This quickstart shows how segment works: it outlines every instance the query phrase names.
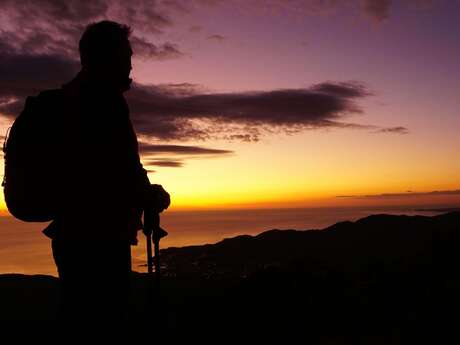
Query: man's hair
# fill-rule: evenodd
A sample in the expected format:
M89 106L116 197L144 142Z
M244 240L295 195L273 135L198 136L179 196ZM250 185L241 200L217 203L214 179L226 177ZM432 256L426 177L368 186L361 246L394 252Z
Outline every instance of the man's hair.
M117 23L112 21L104 20L87 26L79 42L80 61L83 66L96 63L97 64L107 61L110 57L112 53L119 49L121 45L127 41L131 32L131 28L126 25Z

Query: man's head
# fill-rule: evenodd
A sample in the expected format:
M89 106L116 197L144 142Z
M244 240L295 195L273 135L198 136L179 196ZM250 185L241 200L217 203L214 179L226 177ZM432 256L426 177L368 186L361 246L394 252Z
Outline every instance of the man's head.
M123 92L129 89L131 81L129 75L132 67L131 62L132 49L129 41L129 37L131 30L128 26L110 21L102 21L88 25L81 38L79 44L80 57L82 68L89 74L91 78L102 82Z

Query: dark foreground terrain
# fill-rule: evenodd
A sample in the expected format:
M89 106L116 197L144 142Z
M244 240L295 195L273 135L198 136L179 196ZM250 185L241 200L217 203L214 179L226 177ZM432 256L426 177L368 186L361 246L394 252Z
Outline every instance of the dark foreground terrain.
M225 340L228 334L240 344L418 344L426 343L443 344L460 343L452 332L456 328L460 304L460 212L452 212L433 217L376 215L353 222L342 222L322 230L299 231L291 230L271 230L255 236L238 236L215 244L162 250L162 261L164 265L161 293L163 304L151 309L151 314L160 315L163 321L160 331L172 337L185 336L190 339L218 333L221 340ZM45 276L0 275L1 320L52 320L55 316L59 294L57 279ZM144 317L147 279L145 274L133 273L130 318L134 325ZM433 327L439 320L442 326Z

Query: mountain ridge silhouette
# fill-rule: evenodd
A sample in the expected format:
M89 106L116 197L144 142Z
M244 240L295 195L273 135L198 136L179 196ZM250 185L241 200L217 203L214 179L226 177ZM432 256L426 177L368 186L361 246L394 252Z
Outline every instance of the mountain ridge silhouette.
M388 344L426 343L431 323L432 297L437 296L435 307L442 316L454 315L460 307L460 276L459 272L460 254L457 247L460 242L460 211L433 216L374 215L354 221L340 222L320 230L271 229L254 236L243 235L225 239L217 243L161 250L163 267L161 297L166 306L169 334L205 333L211 330L243 336L252 335L265 343L278 343L288 338L296 343L335 344L359 343ZM0 302L2 309L0 319L37 319L52 320L57 304L57 279L53 277L13 275L0 275ZM145 303L147 274L133 272L132 281L133 291L130 315L134 323L140 319ZM449 344L448 332L443 332L446 341L441 343ZM430 283L434 271L435 284ZM450 323L444 322L445 329Z

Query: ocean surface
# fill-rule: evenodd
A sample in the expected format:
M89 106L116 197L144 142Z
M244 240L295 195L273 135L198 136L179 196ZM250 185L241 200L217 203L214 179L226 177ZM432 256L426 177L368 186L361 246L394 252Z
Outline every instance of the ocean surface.
M161 214L161 225L169 232L169 236L163 239L161 243L161 248L174 247L215 243L224 239L244 234L255 235L271 229L294 229L299 230L322 229L337 222L349 220L353 221L372 214L387 213L385 214L430 215L440 212L436 210L417 210L417 207L379 207L303 208L219 210L199 211L166 211ZM25 223L17 220L10 216L0 216L0 274L9 273L40 274L57 275L51 251L50 240L41 233L42 229L46 228L47 223ZM145 242L143 234L139 232L139 244L132 247L133 269L139 272L145 272ZM104 269L104 263L93 263Z

